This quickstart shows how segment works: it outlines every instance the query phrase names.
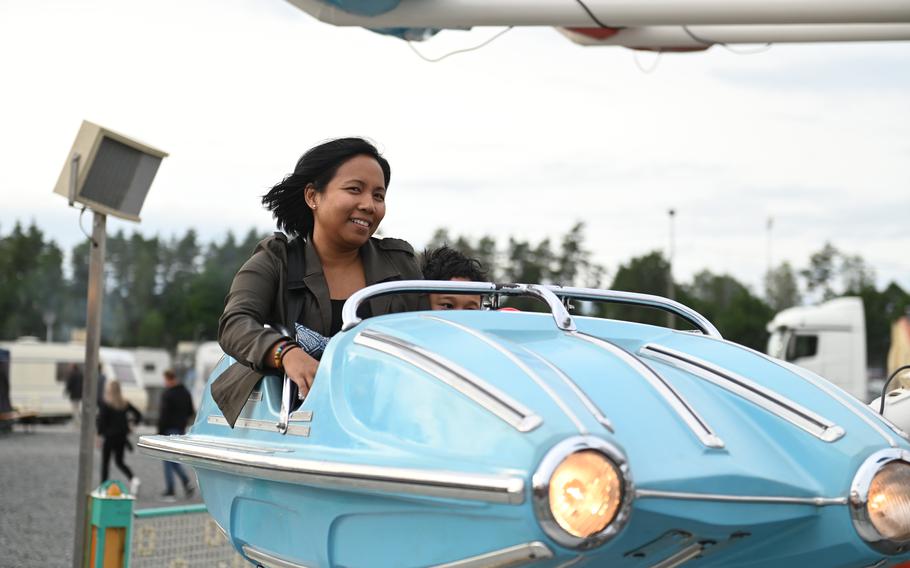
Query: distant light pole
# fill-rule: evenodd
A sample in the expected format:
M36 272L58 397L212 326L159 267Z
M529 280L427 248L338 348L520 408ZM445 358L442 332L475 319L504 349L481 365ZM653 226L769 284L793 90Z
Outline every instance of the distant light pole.
M53 340L53 327L56 320L56 313L52 310L48 310L43 313L43 321L46 327L46 336L45 341L49 343Z
M669 243L668 258L667 281L667 297L672 300L675 299L675 288L673 278L673 265L675 253L675 209L671 208L668 210L669 220ZM667 315L667 326L672 328L674 324L674 316L668 312Z
M766 225L766 261L767 267L766 274L770 275L773 268L772 259L772 239L773 217L769 216Z

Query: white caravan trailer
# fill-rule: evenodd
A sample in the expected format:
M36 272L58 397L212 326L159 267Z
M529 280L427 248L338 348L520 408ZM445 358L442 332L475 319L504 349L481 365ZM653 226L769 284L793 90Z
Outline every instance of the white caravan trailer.
M170 355L167 350L159 348L140 347L130 349L134 356L139 370L139 379L141 384L148 390L149 387L163 387L164 383L163 376L164 371L171 368L172 360Z
M147 394L147 408L143 418L146 423L155 423L159 415L160 398L164 388L163 372L172 367L172 360L170 355L165 349L140 347L131 350L135 358L140 375L140 382Z
M194 381L191 387L191 393L195 407L198 409L203 395L205 386L210 374L225 355L218 342L212 341L199 344L195 352Z
M147 394L140 381L140 372L134 355L130 350L106 347L101 347L99 355L103 373L107 379L113 378L120 382L124 397L136 407L140 412L145 413L147 409Z
M793 307L779 312L767 326L770 335L767 351L769 355L788 361L812 371L832 382L859 399L865 402L869 399L866 365L866 343L864 310L861 297L844 297L828 301L816 306Z
M45 343L33 338L24 338L19 340L0 344L10 352L9 378L10 382L10 397L12 406L22 412L35 412L41 419L62 419L72 417L72 408L64 389L70 366L75 363L84 374L85 345L80 343ZM147 397L137 380L138 372L133 355L125 350L102 347L99 354L102 371L106 378L119 380L125 397L141 412L145 412Z

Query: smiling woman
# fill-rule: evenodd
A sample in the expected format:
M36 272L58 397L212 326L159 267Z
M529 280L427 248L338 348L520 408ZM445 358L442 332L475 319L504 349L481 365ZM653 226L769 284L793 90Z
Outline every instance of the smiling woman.
M326 142L307 151L299 160L293 172L261 198L264 206L274 214L278 228L284 231L260 242L251 258L241 267L234 279L219 324L219 342L224 351L238 361L212 384L212 394L229 423L233 424L253 387L263 375L284 372L296 383L303 397L312 385L319 362L289 337L275 329L294 329L297 325L325 336L335 335L342 325L341 309L348 296L368 285L386 281L422 278L413 249L407 242L397 239L372 237L384 217L391 166L371 143L359 138L343 138ZM365 308L369 316L419 309L420 298L400 296L373 299Z

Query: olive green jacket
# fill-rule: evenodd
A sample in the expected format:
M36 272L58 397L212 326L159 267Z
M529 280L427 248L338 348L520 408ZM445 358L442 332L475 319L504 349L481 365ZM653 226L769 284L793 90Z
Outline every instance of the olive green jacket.
M259 243L253 255L240 269L233 280L219 324L219 342L223 350L238 361L212 383L212 394L228 422L233 425L248 397L263 374L275 371L264 363L274 344L286 336L273 328L281 325L292 333L297 322L327 337L330 329L332 313L329 291L318 255L310 240L294 239L289 242L285 234L277 233ZM394 280L423 279L413 248L404 240L371 238L360 250L367 285ZM426 308L423 298L415 295L391 295L370 299L369 304L373 316Z

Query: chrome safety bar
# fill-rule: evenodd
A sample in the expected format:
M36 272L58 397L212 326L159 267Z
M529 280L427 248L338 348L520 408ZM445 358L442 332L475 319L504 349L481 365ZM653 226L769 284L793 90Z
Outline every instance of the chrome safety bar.
M528 296L538 298L548 305L558 328L564 331L576 331L574 320L555 293L545 286L530 284L501 284L485 282L443 281L423 280L404 280L376 284L360 290L351 295L345 303L342 312L343 325L342 330L347 331L359 324L363 320L356 315L359 308L368 299L384 295L406 293L427 293L452 292L466 294L488 294L514 296Z
M277 424L276 423L277 431L281 434L287 434L289 426L289 420L291 412L291 390L292 380L284 373L282 383L281 404ZM282 325L278 325L273 328L283 335L294 340L297 334L291 334L289 330Z
M633 305L652 308L671 313L685 320L693 325L704 334L719 339L723 339L716 327L704 316L692 309L680 303L660 296L622 291L594 289L590 288L551 286L547 286L557 297L584 300Z
M365 288L351 295L344 305L342 329L346 331L356 326L362 320L357 315L358 308L368 299L389 294L410 293L453 292L457 293L535 297L547 303L558 327L566 331L575 331L574 321L560 298L624 304L652 308L671 313L692 324L703 334L719 339L724 338L710 321L698 312L680 303L660 296L622 291L548 285L452 281L406 280L376 284Z

